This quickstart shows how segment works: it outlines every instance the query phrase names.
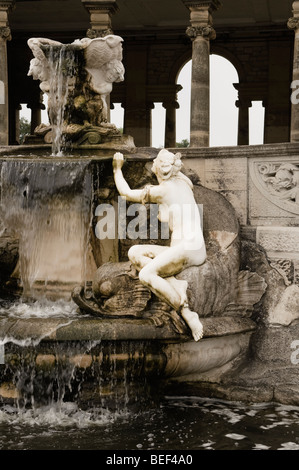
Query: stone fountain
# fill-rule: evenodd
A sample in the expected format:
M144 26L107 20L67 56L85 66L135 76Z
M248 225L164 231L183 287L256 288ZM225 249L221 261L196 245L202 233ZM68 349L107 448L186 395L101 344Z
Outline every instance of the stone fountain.
M0 396L3 401L18 400L27 404L47 402L54 399L75 399L83 406L90 404L132 403L142 405L141 397L147 402L172 381L216 381L230 375L242 365L247 355L251 336L257 327L251 316L267 287L264 278L251 270L241 269L240 230L235 211L223 196L202 186L196 174L184 172L181 156L166 150L136 149L132 138L121 134L109 120L109 97L113 83L124 79L122 60L122 37L110 35L104 38L82 39L66 45L45 38L32 38L27 42L33 53L29 74L40 81L40 89L48 95L50 126L40 125L27 140L27 145L1 150L2 275L1 280L4 302L0 319L0 336L4 366L1 370ZM34 316L33 311L38 302L45 315ZM18 316L11 308L11 302L20 307Z

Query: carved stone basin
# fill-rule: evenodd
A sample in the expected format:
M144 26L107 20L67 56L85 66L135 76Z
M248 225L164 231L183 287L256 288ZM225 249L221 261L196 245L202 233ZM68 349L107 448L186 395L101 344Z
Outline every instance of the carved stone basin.
M157 329L149 319L124 319L120 322L116 319L98 319L87 317L73 320L62 318L31 318L27 319L1 318L0 323L1 340L5 339L4 351L5 367L0 366L1 379L0 390L0 399L5 402L18 401L22 403L48 404L51 400L66 398L77 401L83 406L99 403L108 407L123 406L146 406L163 395L163 386L170 378L183 379L198 377L208 371L222 370L223 366L229 367L236 359L241 359L247 350L250 337L255 328L254 322L247 318L222 317L221 321L210 318L203 319L205 338L198 343L189 341L189 336L176 334L169 324Z

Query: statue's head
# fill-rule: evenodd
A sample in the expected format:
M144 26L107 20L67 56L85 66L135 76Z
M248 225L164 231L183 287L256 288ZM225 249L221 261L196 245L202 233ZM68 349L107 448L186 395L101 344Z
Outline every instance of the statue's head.
M43 81L47 80L48 76L48 72L47 68L43 65L39 59L35 58L33 58L32 60L31 58L29 70L27 75L33 77L33 79Z
M152 170L155 175L159 178L164 180L176 175L179 173L183 165L180 152L175 154L163 148L158 154L153 163Z
M109 62L103 66L105 69L105 80L110 83L116 82L120 82L124 80L124 73L125 71L122 62L116 59L114 59Z

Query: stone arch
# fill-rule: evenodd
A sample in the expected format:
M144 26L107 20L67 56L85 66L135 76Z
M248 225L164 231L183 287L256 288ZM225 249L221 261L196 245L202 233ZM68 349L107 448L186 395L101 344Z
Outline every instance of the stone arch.
M238 110L236 106L236 102L238 98L237 91L234 85L238 83L240 75L234 63L222 54L211 54L211 84L210 82L211 97L210 101L212 106L210 112L211 117L210 124L210 146L236 145L238 137ZM190 78L190 88L188 85L188 76L191 71L189 67L184 74L184 78L180 76L183 70L191 60L189 56L185 54L185 61L178 70L177 79L177 83L183 85L183 90L185 86L185 92L180 92L178 96L178 100L180 107L177 111L177 140L183 144L183 141L189 140L189 129L190 122L185 119L190 109L190 98L189 94L191 89L191 75ZM215 70L215 62L213 64L213 58L219 55L219 60L216 68L219 69L219 61L221 69L225 70L227 80Z
M177 58L177 59L173 64L169 74L170 81L177 84L177 80L180 73L182 69L192 58L192 51L188 50Z
M211 54L215 54L220 56L228 60L235 68L238 74L239 78L239 82L247 82L247 77L245 69L241 61L228 49L222 46L220 46L214 43L211 43ZM177 83L177 79L182 69L187 62L192 59L192 51L193 50L189 49L179 56L176 61L173 62L171 69L169 72L169 80L173 83Z
M211 54L219 55L220 56L228 60L235 68L238 74L239 80L239 82L245 82L247 81L246 72L243 65L235 55L229 50L224 47L217 45L213 44L211 48Z

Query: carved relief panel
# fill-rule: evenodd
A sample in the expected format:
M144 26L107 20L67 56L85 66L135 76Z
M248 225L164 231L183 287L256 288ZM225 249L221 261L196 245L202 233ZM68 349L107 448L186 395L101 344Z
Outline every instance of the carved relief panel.
M299 156L279 157L268 158L252 158L249 162L249 217L251 225L257 226L256 237L256 242L265 249L272 267L278 271L284 279L286 285L298 284L299 280Z
M299 157L295 160L285 161L282 159L264 161L260 160L250 162L251 188L251 193L250 197L252 203L253 215L259 215L263 216L267 215L267 207L265 215L263 204L260 195L262 195L274 206L276 206L277 210L273 206L269 215L280 217L282 216L287 217L293 214L299 215ZM279 209L285 211L284 215ZM260 211L257 209L260 204Z

